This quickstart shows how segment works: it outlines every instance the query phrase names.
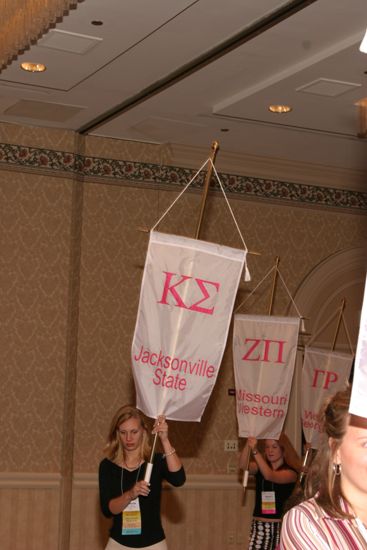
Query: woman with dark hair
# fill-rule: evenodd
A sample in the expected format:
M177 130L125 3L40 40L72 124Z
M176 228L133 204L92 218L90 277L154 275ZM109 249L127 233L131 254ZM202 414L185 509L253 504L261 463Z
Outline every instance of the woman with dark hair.
M326 401L321 414L323 429L319 450L307 473L305 489L305 500L290 510L284 517L281 533L280 550L304 549L311 550L367 550L367 420L349 414L350 388L337 393Z
M286 435L282 432L278 440L270 439L265 439L264 454L258 451L256 438L249 437L240 457L240 468L245 469L247 465L248 452L251 451L253 459L249 465L249 474L256 474L256 481L255 504L248 550L274 550L279 542L281 519L284 505L294 489L298 474L301 469L301 460Z
M157 453L154 457L150 483L144 481L146 463L149 459L150 449L148 439L148 429L143 414L134 407L128 405L119 409L112 420L105 451L107 456L99 465L99 484L101 508L104 515L113 519L109 540L105 550L120 550L132 548L163 550L168 550L160 516L160 506L162 482L165 479L174 486L181 486L185 481L185 473L181 462L168 437L168 426L164 416L160 416L155 422L152 432L158 434L165 454Z

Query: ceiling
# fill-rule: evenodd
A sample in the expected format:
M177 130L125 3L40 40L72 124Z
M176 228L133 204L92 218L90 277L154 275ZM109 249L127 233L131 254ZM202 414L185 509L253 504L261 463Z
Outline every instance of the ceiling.
M218 140L222 150L232 153L318 164L332 168L365 171L367 167L367 140L356 137L359 131L357 102L367 97L367 55L358 51L367 26L367 0L318 0L314 1L244 0L85 0L38 42L0 73L0 121L19 124L69 129L83 133L121 139L209 148L213 140ZM27 73L18 67L23 60L43 63L48 67L44 73ZM269 113L268 104L289 104L293 110L286 114Z

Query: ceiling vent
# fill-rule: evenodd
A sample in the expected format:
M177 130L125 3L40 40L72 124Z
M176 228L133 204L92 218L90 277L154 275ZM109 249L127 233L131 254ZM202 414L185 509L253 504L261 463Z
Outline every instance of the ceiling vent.
M296 89L297 92L301 92L325 96L330 97L335 97L343 94L347 92L355 90L361 87L361 84L352 83L324 78L319 79L304 85Z
M84 107L52 103L27 100L20 100L4 111L4 114L20 117L25 117L29 119L33 119L56 122L65 122L83 110Z
M76 33L65 31L54 29L56 30L50 30L36 45L47 48L54 49L77 54L82 55L88 52L102 41L102 38L94 37Z

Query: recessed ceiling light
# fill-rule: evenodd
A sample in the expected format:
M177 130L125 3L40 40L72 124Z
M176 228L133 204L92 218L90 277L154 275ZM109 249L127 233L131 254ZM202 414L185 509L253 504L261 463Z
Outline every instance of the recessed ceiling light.
M46 70L46 66L44 64L38 63L28 62L24 62L20 65L23 70L30 72L43 72Z
M273 113L287 113L293 110L292 109L290 106L286 105L270 105L267 109Z

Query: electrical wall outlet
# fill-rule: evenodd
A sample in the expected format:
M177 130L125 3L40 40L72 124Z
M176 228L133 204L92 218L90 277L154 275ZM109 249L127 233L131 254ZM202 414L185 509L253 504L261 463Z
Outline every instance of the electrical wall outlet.
M224 451L229 452L237 452L238 450L238 440L225 440L224 443Z

